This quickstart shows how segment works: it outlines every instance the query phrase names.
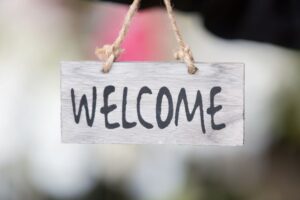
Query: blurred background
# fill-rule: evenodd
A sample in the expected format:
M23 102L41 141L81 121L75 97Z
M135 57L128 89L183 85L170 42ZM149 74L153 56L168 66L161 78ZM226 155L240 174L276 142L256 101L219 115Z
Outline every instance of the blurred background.
M190 46L194 54L195 60L205 62L243 62L246 66L246 122L245 145L241 147L218 147L162 145L88 145L62 144L60 140L60 61L96 60L94 49L114 40L120 28L128 5L106 2L63 0L0 0L0 7L0 200L66 200L70 199L87 200L101 199L114 200L198 200L202 199L223 200L253 199L258 200L292 200L300 199L300 78L300 48L292 42L287 45L275 45L270 42L257 42L261 40L225 39L207 29L204 18L199 13L176 10L176 19L186 41ZM177 46L165 10L157 6L140 12L134 18L129 32L123 44L125 50L119 61L173 61L172 55ZM293 23L300 24L298 15L293 18ZM300 32L300 26L295 26L294 35ZM229 7L237 6L229 3ZM271 34L266 38L274 38Z

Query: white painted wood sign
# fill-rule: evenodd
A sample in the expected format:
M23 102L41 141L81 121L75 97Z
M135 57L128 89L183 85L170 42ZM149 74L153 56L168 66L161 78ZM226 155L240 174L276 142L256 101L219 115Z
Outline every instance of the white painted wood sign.
M239 63L195 63L199 70L195 75L188 74L185 63L162 63L142 62L114 63L110 72L105 74L101 72L102 62L63 62L61 66L61 117L62 141L66 143L110 143L133 144L180 144L203 145L243 145L244 137L244 65Z

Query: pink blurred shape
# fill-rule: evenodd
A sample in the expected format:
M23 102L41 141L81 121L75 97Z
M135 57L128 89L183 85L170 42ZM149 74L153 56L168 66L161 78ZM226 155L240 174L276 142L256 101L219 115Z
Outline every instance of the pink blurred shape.
M154 10L139 12L135 15L133 19L128 32L123 42L122 47L124 51L117 60L120 61L157 61L161 60L166 59L166 51L169 47L166 32L165 16L161 9L156 9ZM127 11L127 8L122 6L114 6L105 10L104 17L100 23L96 32L95 42L99 47L105 44L111 44L116 38L118 33L121 28L123 21Z

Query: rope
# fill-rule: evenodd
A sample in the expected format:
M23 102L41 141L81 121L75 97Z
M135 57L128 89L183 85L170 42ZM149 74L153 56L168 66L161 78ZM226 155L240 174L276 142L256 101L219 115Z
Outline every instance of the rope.
M103 68L102 70L105 74L109 72L111 68L113 63L123 51L120 47L127 33L133 17L137 11L141 0L133 0L133 2L130 6L125 18L121 29L116 39L113 43L109 45L105 45L101 48L96 48L95 53L100 60L104 61ZM198 70L194 63L194 59L190 48L186 45L180 32L173 14L173 10L171 5L170 0L164 0L164 2L172 28L179 46L179 50L174 54L175 59L183 61L187 64L189 74L194 74Z

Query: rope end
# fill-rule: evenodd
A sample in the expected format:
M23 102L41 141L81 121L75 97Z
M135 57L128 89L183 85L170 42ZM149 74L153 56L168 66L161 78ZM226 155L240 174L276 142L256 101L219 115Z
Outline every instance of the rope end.
M194 64L194 59L192 54L190 48L186 46L187 47L182 48L176 52L175 53L174 55L175 59L184 61L187 64L188 68L188 72L191 74L195 74L198 70L198 69Z
M194 66L189 67L191 66L188 67L188 73L193 74L195 74L198 70L198 68L197 67L193 65Z
M103 65L102 72L104 73L108 73L110 70L113 63L120 54L122 53L123 49L119 48L120 47L116 47L113 45L105 45L101 48L96 48L95 50L95 54L99 59L100 60L105 62Z

